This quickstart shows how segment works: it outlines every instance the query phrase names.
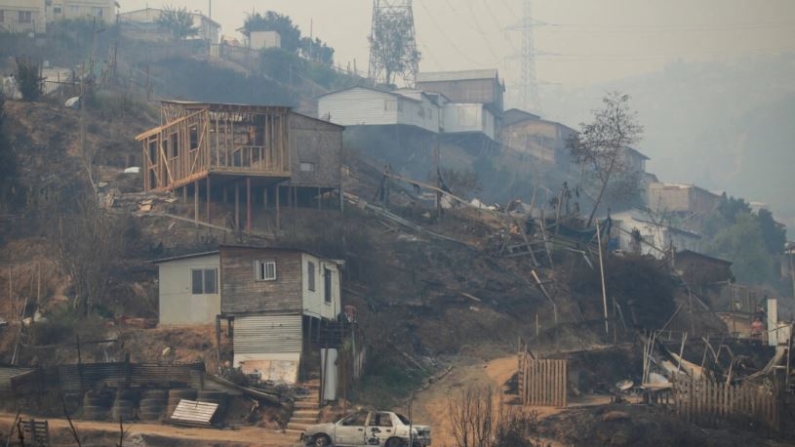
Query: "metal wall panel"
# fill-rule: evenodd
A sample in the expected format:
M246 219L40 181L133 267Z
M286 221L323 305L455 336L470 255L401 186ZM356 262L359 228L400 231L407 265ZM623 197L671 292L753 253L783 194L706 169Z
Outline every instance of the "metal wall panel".
M284 315L282 316L255 316L239 317L235 319L233 344L235 354L298 353L302 353L302 315Z

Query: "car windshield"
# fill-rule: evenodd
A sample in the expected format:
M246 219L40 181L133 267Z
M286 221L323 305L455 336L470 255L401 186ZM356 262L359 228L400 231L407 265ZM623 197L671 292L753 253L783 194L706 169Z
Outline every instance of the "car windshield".
M404 425L409 425L411 424L408 418L407 418L401 414L395 414Z

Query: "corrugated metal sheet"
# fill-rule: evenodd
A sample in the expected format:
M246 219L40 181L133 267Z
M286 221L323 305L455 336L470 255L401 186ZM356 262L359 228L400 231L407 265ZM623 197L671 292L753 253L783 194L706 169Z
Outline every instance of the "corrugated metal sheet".
M126 384L129 377L129 383L134 385L155 384L167 384L175 382L192 384L200 382L200 376L204 371L204 363L167 365L153 364L100 363L80 365L80 371L77 365L62 365L58 367L58 376L62 390L75 391L80 391L80 376L82 371L83 385L87 388L101 383L110 386L118 386Z
M176 408L172 414L170 419L175 422L203 425L210 425L212 418L217 410L219 404L212 403L193 401L181 399Z
M28 374L34 371L34 369L28 368L23 368L10 366L6 367L0 367L0 391L10 390L11 388L12 379Z
M432 72L418 73L415 81L419 83L424 82L440 82L466 80L493 79L497 78L499 72L495 69L482 69L478 70L453 71L441 72Z
M298 315L287 315L283 316L252 316L235 318L233 347L236 354L285 353L300 353L302 349L302 317Z

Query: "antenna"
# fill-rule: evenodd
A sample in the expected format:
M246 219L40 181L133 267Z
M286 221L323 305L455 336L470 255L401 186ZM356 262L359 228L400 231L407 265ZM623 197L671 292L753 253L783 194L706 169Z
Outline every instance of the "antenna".
M372 25L370 37L370 54L368 78L375 84L383 83L390 84L396 76L401 76L407 85L413 85L418 71L419 54L417 49L412 4L412 0L373 0L373 8ZM392 48L398 47L401 51L391 51L388 53L400 55L387 61L378 50L385 47Z

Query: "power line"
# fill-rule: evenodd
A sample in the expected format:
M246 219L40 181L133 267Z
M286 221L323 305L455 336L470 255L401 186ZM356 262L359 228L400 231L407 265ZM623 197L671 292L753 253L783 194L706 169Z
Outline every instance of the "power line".
M449 44L451 48L462 57L470 62L475 64L479 66L484 66L484 64L473 59L461 50L449 37L444 31L442 27L441 27L423 1L419 1L419 3L428 15L429 18L437 30L445 39Z

